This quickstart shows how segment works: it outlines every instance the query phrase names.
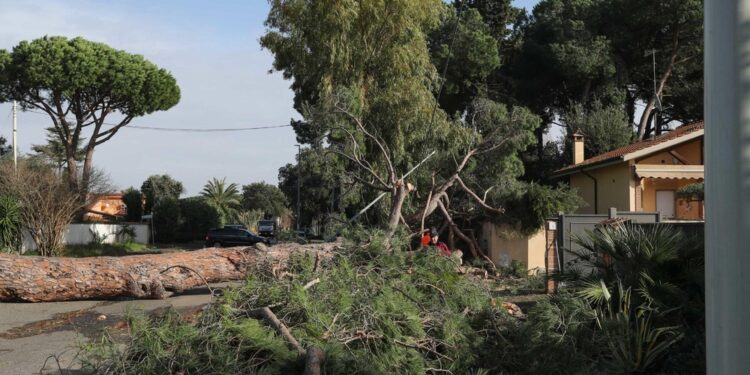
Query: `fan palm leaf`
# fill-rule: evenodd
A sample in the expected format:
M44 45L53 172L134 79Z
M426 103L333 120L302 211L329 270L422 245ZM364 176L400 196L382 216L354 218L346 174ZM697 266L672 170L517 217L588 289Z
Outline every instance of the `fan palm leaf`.
M241 196L239 192L237 184L233 183L227 184L226 178L218 179L215 177L205 185L201 193L207 203L217 209L220 215L220 220L222 225L235 218L237 214L237 210L241 204Z

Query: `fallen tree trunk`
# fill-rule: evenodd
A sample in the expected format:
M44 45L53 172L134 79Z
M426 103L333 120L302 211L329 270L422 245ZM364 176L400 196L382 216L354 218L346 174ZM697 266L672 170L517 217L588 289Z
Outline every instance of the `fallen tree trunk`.
M208 282L219 282L244 279L250 268L268 261L275 263L284 262L290 253L297 251L317 252L321 257L329 256L340 243L326 243L313 245L281 244L262 251L253 247L211 248L198 251L116 257L63 258L55 257L24 256L0 254L0 302L18 301L31 302L45 302L90 299L107 299L117 297L154 298L167 298L173 292L179 292L204 285Z

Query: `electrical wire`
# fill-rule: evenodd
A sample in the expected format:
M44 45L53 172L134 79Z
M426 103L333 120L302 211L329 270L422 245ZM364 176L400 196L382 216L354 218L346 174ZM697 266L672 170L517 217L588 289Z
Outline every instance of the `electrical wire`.
M147 126L127 125L122 128L145 130L175 132L198 132L202 133L217 132L228 132L247 131L269 129L291 127L291 124L287 124L283 125L276 125L258 126L246 127L224 128L177 128L155 127ZM37 114L46 116L46 113L34 110L26 110L25 112ZM118 126L118 124L108 123L106 122L101 124L113 127Z
M233 128L206 128L202 129L194 128L171 128L155 127L151 127L128 125L123 128L137 129L146 130L163 131L180 132L225 132L244 131L257 130L278 128L289 127L293 126L288 124L286 125L279 125L259 126L255 127ZM105 123L103 124L111 126L115 126L117 125Z

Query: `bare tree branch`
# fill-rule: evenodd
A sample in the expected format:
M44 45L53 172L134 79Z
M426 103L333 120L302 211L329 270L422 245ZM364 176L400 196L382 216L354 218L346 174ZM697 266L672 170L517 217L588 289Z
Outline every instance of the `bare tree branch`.
M504 208L496 208L491 206L487 204L485 200L481 199L476 193L467 186L459 176L456 181L459 183L463 190L467 193L482 207L486 210L496 214L504 214L505 212ZM485 195L486 197L486 192Z
M367 130L361 120L349 111L340 106L337 104L334 106L336 111L345 115L351 119L356 124L360 131L375 142L378 146L383 156L386 161L387 165L390 175L390 179L394 182L398 178L391 160L389 152L387 151L387 147L385 147L379 138L375 136Z

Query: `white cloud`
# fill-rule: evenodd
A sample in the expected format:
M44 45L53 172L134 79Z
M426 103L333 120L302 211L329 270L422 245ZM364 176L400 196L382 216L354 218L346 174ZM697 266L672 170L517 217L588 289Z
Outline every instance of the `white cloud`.
M63 3L49 0L18 2L0 12L0 48L10 49L21 40L30 40L45 35L81 36L88 39L106 43L116 48L143 55L156 64L172 72L181 88L182 101L169 111L156 113L133 121L132 125L181 128L240 127L287 124L290 118L299 117L292 107L292 93L279 74L267 75L273 57L266 51L261 51L257 42L262 25L248 24L246 29L237 31L237 40L225 40L226 36L214 30L217 25L199 24L189 27L171 24L159 14L144 14L126 7L128 3L73 1ZM289 128L230 133L193 133L159 132L124 128L111 140L97 148L94 163L108 172L117 186L124 188L132 185L138 187L149 174L168 173L185 184L189 195L197 194L210 177L226 177L231 181L243 184L261 180L276 184L278 167L293 161L296 151L293 131ZM49 119L38 114L20 113L19 118L19 148L27 153L31 144L44 142L44 128L49 126ZM0 135L10 135L10 119L3 121L11 106L4 104L0 106Z

